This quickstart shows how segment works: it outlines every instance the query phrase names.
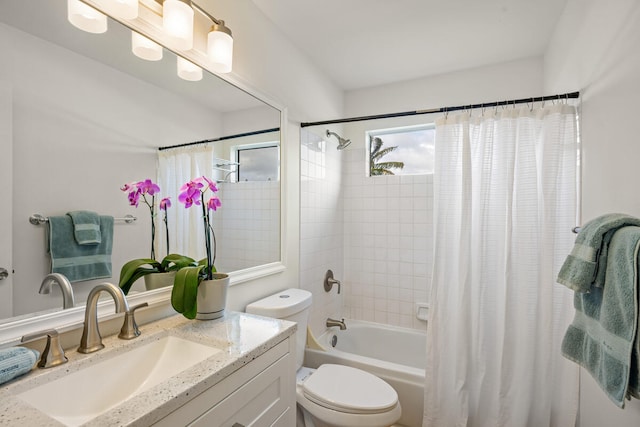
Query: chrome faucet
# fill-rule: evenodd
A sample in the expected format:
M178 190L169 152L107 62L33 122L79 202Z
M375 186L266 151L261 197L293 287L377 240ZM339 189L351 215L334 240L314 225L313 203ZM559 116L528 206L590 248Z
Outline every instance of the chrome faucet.
M70 282L67 277L59 273L53 273L46 275L42 282L39 291L40 294L49 294L51 291L51 287L53 283L57 283L61 290L63 298L63 309L73 308L75 304L73 290Z
M102 291L106 291L114 298L116 313L129 311L129 307L125 296L121 288L110 283L101 283L93 288L90 292L87 299L83 332L80 345L77 351L81 353L91 353L100 350L104 347L98 327L97 312L97 304L99 295Z
M328 318L326 322L326 326L328 327L332 327L337 326L342 330L348 329L347 328L344 319L340 320L336 320L331 318Z

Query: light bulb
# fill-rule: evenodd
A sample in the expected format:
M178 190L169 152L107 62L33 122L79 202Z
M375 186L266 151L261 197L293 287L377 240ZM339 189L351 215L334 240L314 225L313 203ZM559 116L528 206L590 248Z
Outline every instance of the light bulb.
M158 44L144 36L136 32L132 31L132 52L137 56L143 59L151 61L157 61L162 59L163 55L163 48Z
M208 43L207 50L208 56L211 61L213 70L220 73L228 73L232 71L233 49L233 39L229 32L218 29L216 25L214 25L208 35ZM225 29L224 25L220 26Z
M170 37L173 47L183 50L190 50L193 46L194 16L194 10L187 4L179 0L164 0L163 7L163 28L166 34Z
M203 73L202 68L183 58L178 56L177 59L177 73L179 77L185 80L190 81L200 81L203 77Z
M107 31L107 17L103 14L95 9L78 0L67 0L67 15L69 22L78 28L87 32L94 33L103 33Z

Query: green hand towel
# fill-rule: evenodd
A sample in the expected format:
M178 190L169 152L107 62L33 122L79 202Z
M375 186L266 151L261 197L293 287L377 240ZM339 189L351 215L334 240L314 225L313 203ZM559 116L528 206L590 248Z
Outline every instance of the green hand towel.
M558 275L557 282L577 292L590 292L594 287L602 287L605 281L606 266L609 242L616 230L626 226L640 226L640 219L623 214L603 214L583 226L575 241L574 247L563 264Z
M69 215L49 217L49 249L51 260L51 272L64 274L72 282L82 281L103 278L110 278L112 274L112 264L111 259L113 239L113 217L107 216L100 216L100 223L101 243L96 245L80 245L75 241L73 225Z
M630 395L638 395L638 372L636 364L639 355L637 351L638 295L638 257L640 246L640 227L630 226L619 229L610 240L604 287L600 288L595 287L588 293L576 293L574 297L575 316L564 337L561 349L563 355L577 363L588 371L611 400L619 407L624 407L625 399Z
M89 211L73 211L67 213L71 218L74 229L74 237L78 245L96 245L101 243L100 218L97 213Z

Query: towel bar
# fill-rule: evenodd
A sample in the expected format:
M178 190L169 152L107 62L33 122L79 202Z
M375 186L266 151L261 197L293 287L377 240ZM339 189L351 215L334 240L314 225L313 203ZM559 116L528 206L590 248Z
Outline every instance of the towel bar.
M34 225L41 225L48 222L48 218L40 214L34 214L29 217L29 222ZM131 223L137 220L137 217L129 214L123 217L119 218L114 218L114 220L119 221L123 221L127 223Z
M572 232L576 234L578 234L580 232L581 228L580 226L575 226L577 227L572 228Z

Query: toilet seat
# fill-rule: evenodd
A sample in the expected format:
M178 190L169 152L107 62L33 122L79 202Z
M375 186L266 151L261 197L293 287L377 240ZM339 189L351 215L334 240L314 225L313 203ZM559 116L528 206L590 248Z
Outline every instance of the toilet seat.
M305 378L301 385L304 396L309 400L323 407L348 414L380 414L392 410L398 403L398 396L395 390L388 384L379 378L365 371L347 366L331 364L324 364Z

